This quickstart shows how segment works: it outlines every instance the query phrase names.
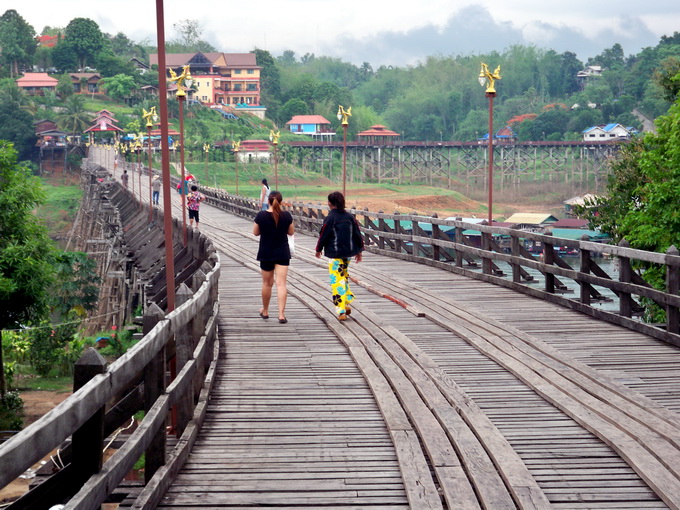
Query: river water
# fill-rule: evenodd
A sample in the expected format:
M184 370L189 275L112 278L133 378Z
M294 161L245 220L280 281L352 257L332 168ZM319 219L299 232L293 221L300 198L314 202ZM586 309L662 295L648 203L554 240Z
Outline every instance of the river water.
M592 301L591 306L609 311L618 311L619 305L617 296L609 289L597 286L593 287L603 296L608 299L604 301ZM618 265L616 259L598 257L592 259L611 279L618 280ZM563 285L568 288L564 291L555 291L568 299L579 300L580 291L578 283L568 278L557 277ZM545 280L543 274L536 270L529 268L523 266L527 273L534 277L533 282L527 282L522 279L522 283L537 289L544 290ZM568 257L562 256L561 258L570 265L573 269L578 270L580 266L580 261L579 257ZM505 278L511 278L512 274L512 270L510 264L503 262L496 262L496 264L505 274ZM481 260L478 260L478 271L481 272Z

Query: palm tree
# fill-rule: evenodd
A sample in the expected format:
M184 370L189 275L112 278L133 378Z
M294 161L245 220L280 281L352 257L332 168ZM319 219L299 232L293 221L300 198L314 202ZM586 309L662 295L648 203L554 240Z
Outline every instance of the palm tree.
M89 127L91 122L91 115L85 109L85 101L83 97L79 95L74 95L65 100L65 111L57 116L57 126L62 130L72 134L81 133Z

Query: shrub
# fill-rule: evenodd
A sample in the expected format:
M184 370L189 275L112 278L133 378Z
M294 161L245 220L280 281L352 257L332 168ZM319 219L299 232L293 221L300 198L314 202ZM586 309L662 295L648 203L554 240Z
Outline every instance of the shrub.
M4 398L0 400L0 430L21 430L23 423L23 401L17 391L11 391L6 393Z

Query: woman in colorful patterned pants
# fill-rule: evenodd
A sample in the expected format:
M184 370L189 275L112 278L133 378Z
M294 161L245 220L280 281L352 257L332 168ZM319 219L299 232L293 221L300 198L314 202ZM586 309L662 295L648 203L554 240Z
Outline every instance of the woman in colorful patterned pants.
M339 320L344 321L351 312L350 304L354 299L349 284L349 265L351 257L355 257L356 262L361 262L364 246L363 239L358 222L354 216L345 210L345 199L341 192L334 192L328 195L329 214L324 221L316 248L316 257L320 258L322 251L330 259L329 264L330 282L335 310Z

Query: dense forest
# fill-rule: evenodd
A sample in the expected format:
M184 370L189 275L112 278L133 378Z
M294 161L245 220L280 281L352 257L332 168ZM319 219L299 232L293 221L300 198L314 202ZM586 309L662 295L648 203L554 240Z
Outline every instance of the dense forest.
M378 123L402 134L404 140L472 140L487 134L488 102L477 80L481 61L501 68L502 80L498 82L494 113L496 127L510 125L521 140L576 140L589 127L613 122L641 129L639 113L653 119L667 111L673 98L665 87L680 68L680 33L662 37L656 46L643 49L639 54L626 56L621 45L616 44L583 62L573 53L520 45L481 55L438 55L412 66L373 68L368 61L359 66L330 57L311 54L299 56L290 50L276 56L264 50L253 48L262 69L262 104L267 107L267 118L280 127L295 114L320 114L335 123L338 103L352 108L349 136ZM82 123L77 101L68 99L70 82L63 73L96 69L103 77L103 89L110 98L134 107L136 116L149 101L138 93L140 86L157 83L156 73L141 74L130 61L132 57L148 62L148 55L157 51L148 41L134 42L121 32L114 35L102 33L95 21L76 17L65 27L44 27L39 35L53 37L54 46L36 45L38 34L16 10L8 10L0 18L0 120L8 118L12 130L16 130L18 120L12 112L18 103L27 114L50 117L49 106L59 105L67 110L70 118L61 122L75 132ZM231 136L242 139L253 135L258 126L239 124L229 125L216 115L206 114L204 126L189 126L187 139L221 141ZM42 70L64 79L54 97L26 98L13 83L23 70ZM179 38L167 42L167 52L221 51L201 38L202 29L195 20L185 20L173 26ZM601 66L602 75L579 81L576 75L587 66ZM223 123L220 128L209 127L212 117ZM8 128L1 128L0 138L6 136Z

